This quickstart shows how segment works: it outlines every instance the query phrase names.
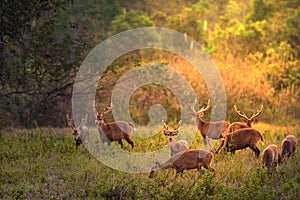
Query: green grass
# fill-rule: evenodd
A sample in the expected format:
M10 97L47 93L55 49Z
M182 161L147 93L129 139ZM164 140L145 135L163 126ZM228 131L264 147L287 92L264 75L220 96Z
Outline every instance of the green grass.
M93 157L85 148L81 147L76 151L70 129L39 128L29 130L11 129L2 131L0 135L0 199L120 199L300 199L300 152L298 148L294 159L280 165L275 173L269 174L261 168L261 154L259 159L255 158L253 152L249 149L239 151L234 155L216 154L213 166L216 170L215 176L206 170L200 172L196 170L187 170L181 175L176 176L174 170L161 170L156 172L153 179L148 178L149 173L126 173L109 168ZM277 127L266 124L257 124L256 128L264 134L265 142L258 145L261 151L267 146L272 143L279 145L286 134L293 134L300 138L300 127ZM134 138L135 146L134 151L156 150L156 145L161 147L167 144L167 139L158 134L149 139L140 139ZM202 139L198 133L191 146L196 149ZM129 145L125 142L125 149L130 149Z

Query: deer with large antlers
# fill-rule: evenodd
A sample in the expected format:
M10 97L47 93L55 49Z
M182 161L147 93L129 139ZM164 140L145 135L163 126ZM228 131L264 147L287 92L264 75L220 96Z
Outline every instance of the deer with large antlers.
M228 133L234 132L236 130L244 128L252 128L252 125L256 118L261 115L261 114L263 110L263 104L260 109L249 118L250 117L247 117L245 113L241 113L237 108L235 104L234 107L234 108L237 115L240 116L243 122L233 122L228 128Z
M172 156L178 153L182 153L188 150L189 148L187 141L183 140L177 141L176 143L174 138L179 134L179 128L181 125L181 121L179 121L178 125L173 129L175 130L170 130L166 124L164 122L163 131L164 135L168 137L169 141L169 144L171 152L171 156Z
M207 105L208 106L203 106L200 110L196 111L194 108L196 103L196 100L191 108L193 112L192 114L195 118L195 122L197 126L197 127L201 134L204 140L204 143L207 144L207 141L209 138L216 139L224 138L227 132L227 131L229 124L229 123L225 121L209 122L203 120L204 112L208 110L210 107L210 100L209 98ZM210 133L209 131L210 129Z
M78 149L78 147L81 143L82 145L82 140L86 139L89 135L89 131L88 127L85 126L87 121L88 115L85 116L85 118L81 120L81 124L76 128L74 124L74 120L69 117L69 114L67 114L67 121L68 125L72 128L74 139L76 145L76 149Z
M104 120L107 116L112 110L112 102L111 104L107 111L104 111L100 113L96 111L95 102L94 105L94 109L95 115L97 122L97 129L100 135L100 139L104 142L106 141L109 145L112 141L117 141L121 146L121 148L123 148L123 144L122 139L124 139L130 144L133 149L134 145L134 144L131 138L132 129L134 126L132 123L123 121L118 121L107 123L106 124Z

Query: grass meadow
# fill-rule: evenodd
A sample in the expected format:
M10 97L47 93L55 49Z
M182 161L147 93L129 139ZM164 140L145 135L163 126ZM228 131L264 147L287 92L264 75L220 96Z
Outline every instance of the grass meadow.
M196 170L187 170L181 175L176 176L175 171L171 169L156 171L154 178L148 178L149 173L125 173L108 167L93 157L82 145L76 151L70 128L37 128L33 129L10 129L2 130L0 136L0 199L300 199L300 152L298 148L294 158L278 166L276 173L270 174L261 168L261 155L257 160L250 149L237 151L235 155L227 154L216 154L213 165L216 171L215 175L204 169L200 172ZM263 134L265 141L258 146L261 151L270 144L276 144L280 146L281 142L286 135L291 134L296 135L300 140L300 126L275 126L262 123L258 123L253 126ZM134 151L145 151L145 148L150 150L156 145L165 145L169 141L161 134L157 134L150 140L135 139ZM190 148L197 148L203 140L198 132ZM131 148L125 141L125 149Z

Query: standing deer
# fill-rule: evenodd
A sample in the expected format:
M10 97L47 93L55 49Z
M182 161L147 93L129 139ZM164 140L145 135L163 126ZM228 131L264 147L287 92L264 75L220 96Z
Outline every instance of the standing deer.
M189 148L187 141L183 140L181 140L177 142L175 142L175 135L176 137L179 133L179 128L181 125L181 121L179 121L178 125L173 129L175 130L170 130L166 124L164 122L163 131L164 135L168 137L169 141L169 144L171 152L171 156L172 156L178 153L182 153L188 150Z
M112 141L118 141L118 142L121 146L121 148L123 148L123 144L122 139L124 139L130 144L133 149L134 145L134 144L131 138L132 128L135 126L132 123L123 121L118 121L107 123L105 123L104 118L106 118L108 114L112 111L112 102L111 104L107 111L104 111L100 113L96 111L95 104L94 102L94 109L95 115L97 122L97 129L100 135L100 139L104 142L108 142L109 146Z
M204 105L199 111L195 111L194 107L195 107L196 100L191 108L193 112L192 114L195 118L195 122L197 127L201 134L204 140L204 143L207 144L207 141L209 138L216 139L224 138L227 132L227 131L229 124L229 123L225 121L211 122L207 122L202 119L203 115L204 117L204 112L208 110L210 107L210 100L209 98L206 108ZM207 131L211 130L210 131L210 132Z
M226 135L225 138L217 151L218 152L222 150L223 148L227 152L232 152L230 153L234 154L236 150L244 149L248 147L253 151L254 151L257 158L259 157L260 151L257 146L258 142L260 141L264 142L262 134L258 131L254 129L250 128L245 128L243 129L239 129L233 132Z
M89 135L89 131L88 127L85 126L87 121L88 115L86 115L84 119L81 120L81 123L77 128L75 127L73 119L72 120L69 116L69 114L67 114L67 119L68 125L72 128L74 139L76 146L76 150L77 150L79 145L82 144L82 140L86 139Z
M262 113L263 109L263 104L260 109L261 110L259 110L249 118L250 117L247 117L245 113L242 113L238 110L237 109L236 105L234 105L234 108L237 115L240 116L243 122L233 122L228 128L228 133L234 132L236 130L244 128L252 128L252 125L255 119Z

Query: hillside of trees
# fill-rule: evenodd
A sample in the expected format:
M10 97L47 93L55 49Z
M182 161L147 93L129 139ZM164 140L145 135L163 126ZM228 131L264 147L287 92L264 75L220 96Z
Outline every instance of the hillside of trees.
M232 105L236 104L247 113L254 112L262 103L265 109L261 119L266 122L283 124L296 123L300 118L300 1L294 0L281 1L269 0L166 0L162 1L140 0L54 0L11 1L5 0L0 5L0 123L0 128L9 127L66 126L65 115L71 113L72 91L77 72L84 59L93 48L107 38L123 31L141 27L162 27L172 29L186 34L198 42L211 57L219 69L225 85L228 109L227 121L239 119L233 114ZM158 50L141 50L128 53L114 61L108 68L98 85L97 96L102 99L98 107L103 109L109 104L111 93L115 84L121 76L129 70L147 63L155 66L170 65L184 75L195 89L201 104L206 104L209 95L201 77L195 74L184 59L170 53ZM134 120L140 124L147 124L149 107L158 103L166 106L171 121L176 119L179 108L174 94L166 88L150 84L140 88L133 94L130 104L130 111ZM141 101L145 102L142 106Z

